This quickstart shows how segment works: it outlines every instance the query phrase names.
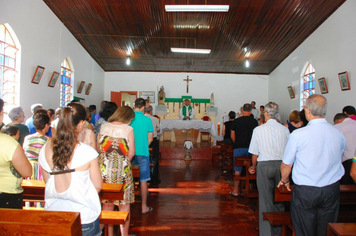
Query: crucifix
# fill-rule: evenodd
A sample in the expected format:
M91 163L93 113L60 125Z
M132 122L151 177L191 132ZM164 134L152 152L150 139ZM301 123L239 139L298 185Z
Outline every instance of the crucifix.
M182 80L187 82L187 94L189 91L189 81L192 81L192 79L189 79L189 76L187 76L187 79L184 79Z

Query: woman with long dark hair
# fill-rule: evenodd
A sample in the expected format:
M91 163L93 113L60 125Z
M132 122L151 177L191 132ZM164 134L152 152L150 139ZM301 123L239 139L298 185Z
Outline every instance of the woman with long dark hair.
M40 152L39 161L42 167L43 178L46 183L45 196L45 210L62 211L73 211L81 213L82 231L83 235L101 235L99 224L99 216L101 212L101 208L98 193L102 187L102 180L98 160L98 154L95 149L85 144L78 141L78 135L83 128L86 118L86 113L85 109L81 104L71 103L60 111L56 134L54 138L44 145Z

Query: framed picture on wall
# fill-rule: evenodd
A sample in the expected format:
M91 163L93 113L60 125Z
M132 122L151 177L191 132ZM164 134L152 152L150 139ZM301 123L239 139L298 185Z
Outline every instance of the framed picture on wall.
M341 89L342 91L349 90L350 90L350 84L347 71L339 73L338 74L338 75L340 83Z
M89 95L92 87L92 85L93 84L89 83L86 90L85 94L88 95Z
M81 81L77 91L77 93L81 93L84 87L85 83L85 81Z
M148 98L150 99L150 103L155 103L155 92L153 91L140 91L139 93L139 97L144 99L148 99Z
M321 94L329 93L328 92L328 90L326 80L324 76L323 78L319 78L318 80L320 88Z
M295 98L295 96L292 86L289 86L287 87L290 98L293 99Z
M59 73L54 71L50 80L48 84L49 87L54 87L58 79L59 75Z
M36 70L31 82L37 84L39 84L45 69L45 68L41 66L37 66Z

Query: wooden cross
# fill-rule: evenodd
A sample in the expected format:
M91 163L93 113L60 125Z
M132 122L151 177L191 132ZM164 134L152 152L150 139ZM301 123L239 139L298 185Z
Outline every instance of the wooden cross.
M187 76L187 79L184 79L182 80L187 82L187 94L189 91L189 81L192 81L192 79L189 79L189 76Z

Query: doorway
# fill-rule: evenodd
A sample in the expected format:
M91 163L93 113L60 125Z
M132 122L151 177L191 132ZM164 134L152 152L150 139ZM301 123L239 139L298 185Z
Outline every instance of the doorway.
M124 106L128 106L133 107L134 101L136 100L138 92L136 91L121 91L119 92L111 91L111 97L110 99L111 101L116 103L118 107Z

